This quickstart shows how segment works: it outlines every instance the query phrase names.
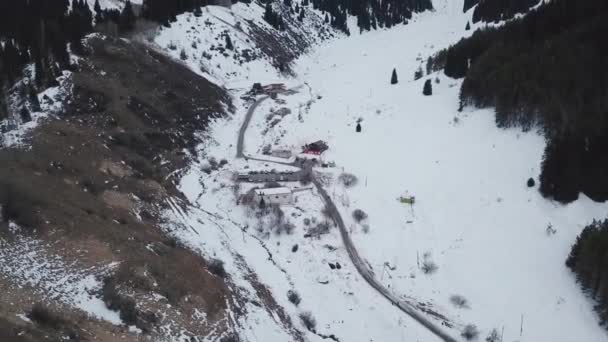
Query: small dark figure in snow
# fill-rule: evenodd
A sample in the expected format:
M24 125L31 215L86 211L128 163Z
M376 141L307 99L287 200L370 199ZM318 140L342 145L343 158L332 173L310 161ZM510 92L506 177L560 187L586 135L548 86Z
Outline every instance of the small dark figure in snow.
M362 128L360 123L358 122L356 126L356 131L357 133L361 132Z
M530 187L534 187L535 185L535 180L533 178L529 178L527 182L527 186Z
M392 72L391 79L391 84L393 85L398 83L398 79L395 67Z

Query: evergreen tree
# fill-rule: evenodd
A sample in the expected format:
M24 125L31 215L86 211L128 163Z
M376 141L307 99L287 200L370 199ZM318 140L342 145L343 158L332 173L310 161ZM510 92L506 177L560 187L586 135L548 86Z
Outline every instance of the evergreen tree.
M421 66L419 66L419 68L415 71L414 80L418 80L422 78L424 75L424 73Z
M432 95L432 83L431 79L427 79L425 82L423 89L423 95L428 96Z
M94 5L95 17L95 22L96 24L100 24L103 23L103 11L99 3L99 0L96 0Z
M233 44L229 35L230 34L226 34L225 37L225 45L226 49L231 50L233 50Z
M468 21L465 28L466 31L470 30L470 24Z
M136 19L130 0L127 0L123 9L120 15L120 19L119 26L120 30L124 32L130 31L134 29Z
M27 123L31 121L32 119L31 115L29 110L24 106L25 107L22 107L20 112L20 116L22 123Z
M36 94L36 89L30 84L28 88L28 93L31 106L34 111L39 111L42 109L41 108L37 93Z
M398 83L398 79L396 71L396 69L393 69L390 83L393 85Z

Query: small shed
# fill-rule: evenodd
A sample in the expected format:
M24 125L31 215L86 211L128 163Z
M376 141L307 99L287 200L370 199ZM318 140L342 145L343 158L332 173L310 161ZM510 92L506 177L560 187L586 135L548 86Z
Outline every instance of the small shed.
M264 203L268 205L269 204L288 205L293 204L293 193L291 189L286 187L275 187L277 188L272 188L258 189L254 190L255 199L258 204L263 200Z

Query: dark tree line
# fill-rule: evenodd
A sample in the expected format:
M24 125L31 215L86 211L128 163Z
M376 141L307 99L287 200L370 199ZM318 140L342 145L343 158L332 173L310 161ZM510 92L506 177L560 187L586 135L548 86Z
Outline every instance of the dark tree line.
M571 1L566 0L554 0L527 14L523 19L512 21L501 27L481 30L437 55L437 64L444 62L446 76L457 78L465 77L461 90L461 106L495 107L497 125L501 127L519 126L528 129L538 127L542 129L548 141L542 166L540 191L545 196L563 202L569 202L577 199L580 191L596 201L608 200L608 183L605 176L608 172L608 107L608 45L605 40L608 29L608 2L601 0Z
M577 238L566 261L566 265L574 272L578 281L586 293L596 300L597 304L595 308L599 315L601 324L606 327L608 320L608 219L602 222L596 221L585 227L583 231Z
M171 22L175 21L177 15L187 12L193 12L200 15L200 8L208 4L206 0L144 0L142 6L142 17L167 25Z
M389 28L395 25L406 23L412 16L412 12L420 12L433 9L431 0L309 0L302 0L299 4L292 0L280 0L285 6L290 7L295 4L296 8L295 12L299 14L300 20L303 19L304 13L303 8L312 5L314 9L325 12L325 22L329 24L336 29L350 35L347 23L347 19L349 15L357 18L357 25L361 31L386 27ZM266 3L266 9L264 15L264 19L277 29L282 29L282 17L272 7L273 0L268 0Z
M103 10L96 1L95 5L95 15L85 0L30 0L28 1L0 1L0 40L5 42L0 45L0 89L4 85L11 84L20 77L24 67L29 64L34 64L36 88L42 88L54 85L55 81L61 70L70 68L70 59L68 49L68 43L72 53L83 53L82 38L93 30L93 22L113 21L124 31L132 29L136 19L129 1L128 0L122 13L116 10Z
M467 5L472 7L476 3L478 4L473 13L473 22L476 23L480 21L489 22L496 22L513 18L516 14L526 13L529 9L538 4L542 0L465 0L465 13L467 9Z
M466 12L474 6L478 4L479 2L479 0L464 0L464 3L463 12Z

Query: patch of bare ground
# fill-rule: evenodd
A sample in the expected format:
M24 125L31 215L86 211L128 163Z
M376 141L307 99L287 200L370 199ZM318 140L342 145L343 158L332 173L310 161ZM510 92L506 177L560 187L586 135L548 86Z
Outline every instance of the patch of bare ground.
M183 197L167 175L188 165L188 156L199 142L197 133L205 129L210 118L221 115L231 105L224 91L175 62L138 44L96 36L87 41L88 55L83 58L73 78L73 97L64 112L37 128L29 139L30 149L0 149L0 203L3 209L0 224L0 239L10 240L20 233L43 242L52 254L83 270L116 263L113 273L105 281L108 293L99 293L106 303L152 338L167 332L160 328L170 326L187 331L194 337L206 336L212 331L221 333L230 291L223 279L210 274L206 260L163 235L159 225L159 211L166 196ZM90 318L71 307L51 308L79 327L86 327L92 340L116 341L116 332L125 332L126 326L118 327ZM23 322L13 319L14 313L0 309L0 337ZM37 340L37 329L54 337L52 328L35 326L30 335L25 334L23 341ZM25 288L12 287L11 298L30 298ZM8 220L18 224L23 228L17 233L8 230ZM29 300L16 311L27 310L35 301ZM3 295L0 301L3 308L8 297Z

